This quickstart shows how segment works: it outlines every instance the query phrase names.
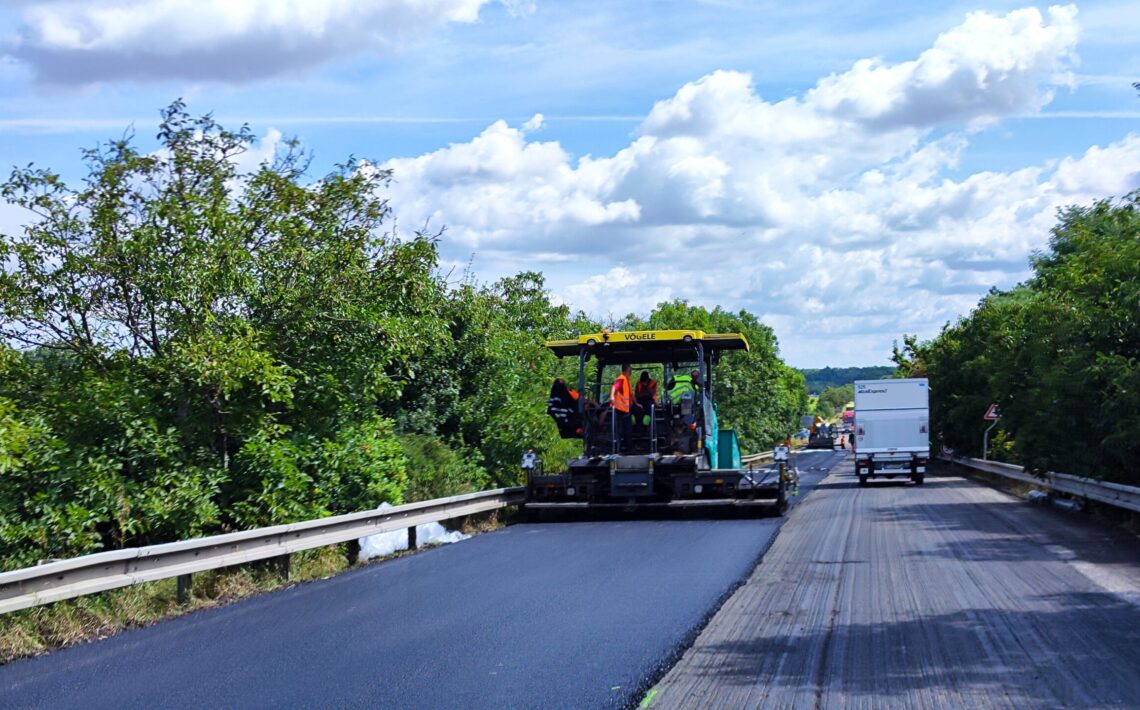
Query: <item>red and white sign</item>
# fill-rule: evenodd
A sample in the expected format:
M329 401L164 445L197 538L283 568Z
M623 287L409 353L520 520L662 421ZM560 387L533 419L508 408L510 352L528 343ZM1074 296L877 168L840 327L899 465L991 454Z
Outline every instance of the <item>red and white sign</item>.
M998 420L1001 416L999 412L997 403L992 403L983 417L983 419L987 420L994 421Z

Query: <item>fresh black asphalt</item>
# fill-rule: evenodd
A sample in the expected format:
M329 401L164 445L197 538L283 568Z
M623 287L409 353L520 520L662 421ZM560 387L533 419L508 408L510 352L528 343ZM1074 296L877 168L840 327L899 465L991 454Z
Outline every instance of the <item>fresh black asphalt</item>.
M100 708L157 707L310 707L461 708L486 707L569 708L628 706L668 667L726 596L749 575L780 527L777 519L614 520L513 526L464 541L140 629L101 641L0 667L0 707ZM842 453L823 451L801 456L801 497L844 457Z

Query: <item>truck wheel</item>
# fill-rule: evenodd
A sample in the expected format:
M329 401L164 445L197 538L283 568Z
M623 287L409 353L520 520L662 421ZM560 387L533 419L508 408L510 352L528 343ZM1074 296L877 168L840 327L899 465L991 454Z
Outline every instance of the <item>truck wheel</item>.
M868 484L868 475L858 475L858 485L861 487L866 487Z

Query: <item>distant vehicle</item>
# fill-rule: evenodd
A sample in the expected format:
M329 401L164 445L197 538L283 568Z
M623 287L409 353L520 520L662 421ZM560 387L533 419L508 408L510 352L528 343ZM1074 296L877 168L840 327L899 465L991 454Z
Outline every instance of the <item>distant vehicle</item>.
M872 477L879 476L890 478L907 475L917 485L923 484L929 455L929 381L925 378L855 381L855 395L854 440L856 472L860 486L865 486Z
M809 431L809 438L807 448L812 449L833 449L836 444L837 434L837 426L835 425L826 423L821 417L815 416Z
M855 407L854 402L850 402L846 406L840 418L841 432L847 434L851 432L855 414Z

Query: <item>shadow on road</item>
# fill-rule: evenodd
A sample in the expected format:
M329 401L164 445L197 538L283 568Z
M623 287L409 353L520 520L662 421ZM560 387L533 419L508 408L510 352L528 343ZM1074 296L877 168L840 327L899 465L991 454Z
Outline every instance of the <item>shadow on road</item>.
M1133 537L1122 531L1102 526L1095 522L1048 508L1042 508L1019 502L965 502L883 506L875 509L873 514L878 522L888 522L947 532L946 541L933 548L914 552L911 556L977 561L1054 561L1060 559L1124 565L1134 568L1140 566L1140 552Z
M836 691L833 702L852 695L884 702L915 702L918 692L927 691L926 701L945 704L954 698L962 702L961 690L973 687L982 695L997 693L1002 705L1033 707L1126 707L1140 695L1140 610L1107 593L1054 595L1043 599L1054 611L1012 611L997 609L974 609L904 621L845 625L777 638L766 637L715 644L701 650L702 655L732 659L701 673L720 676L721 682L751 693L747 702L783 706L799 693Z

